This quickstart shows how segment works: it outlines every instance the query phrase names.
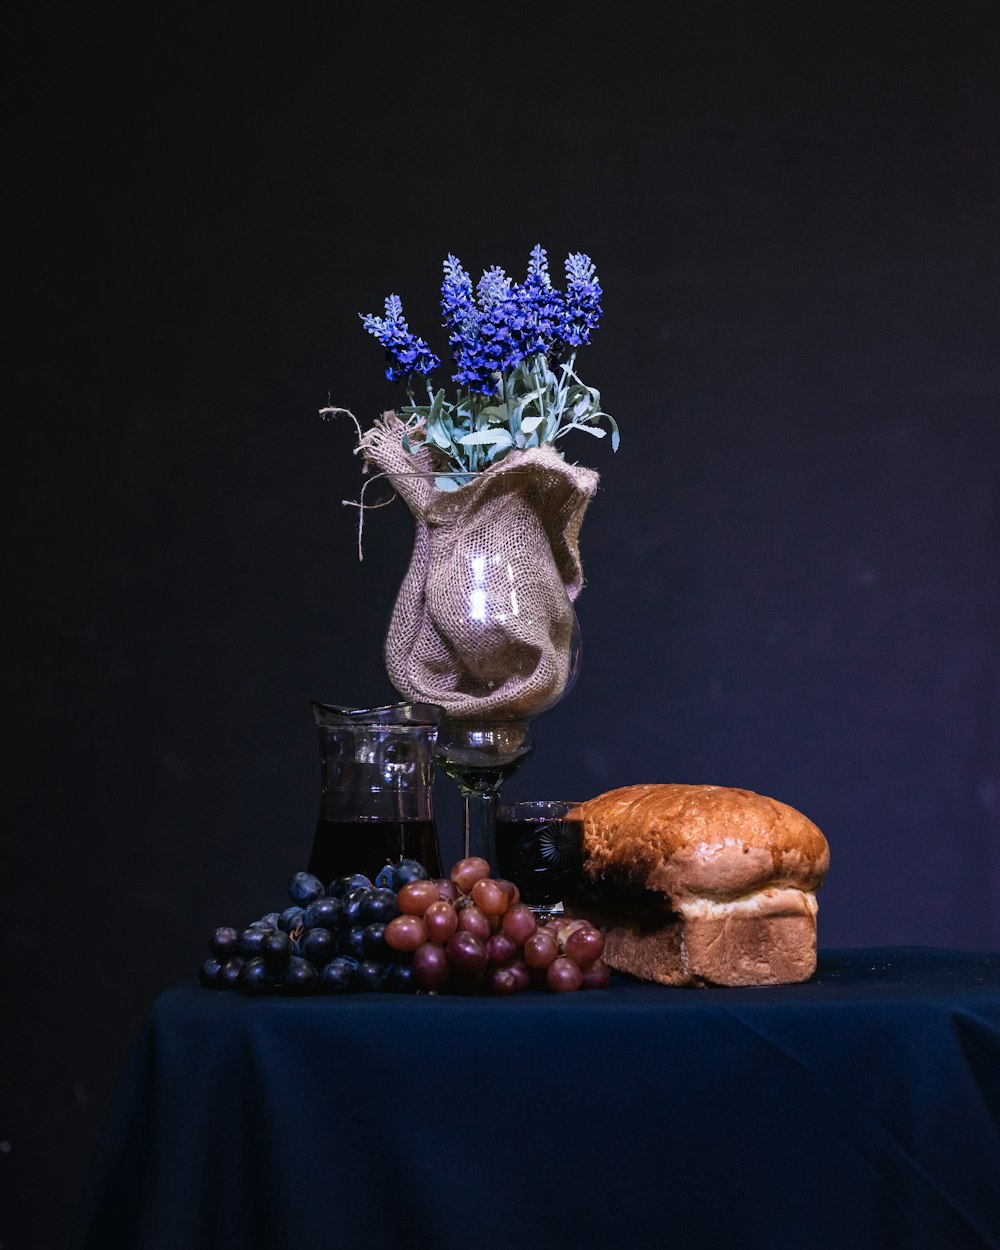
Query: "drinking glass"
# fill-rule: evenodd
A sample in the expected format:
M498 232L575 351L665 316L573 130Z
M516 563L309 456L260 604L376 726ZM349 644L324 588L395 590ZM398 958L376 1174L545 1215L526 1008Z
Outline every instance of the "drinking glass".
M434 704L407 702L361 709L312 701L319 740L321 763L320 807L308 870L326 884L337 877L360 872L373 879L384 865L404 858L418 860L432 877L442 875L434 808L434 760L442 708Z

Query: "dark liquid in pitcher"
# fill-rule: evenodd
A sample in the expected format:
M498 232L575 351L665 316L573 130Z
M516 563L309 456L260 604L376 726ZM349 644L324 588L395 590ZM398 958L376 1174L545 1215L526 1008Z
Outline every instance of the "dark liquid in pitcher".
M427 820L407 821L331 821L321 819L317 824L308 870L326 885L336 878L362 872L372 880L386 863L395 863L404 858L418 860L432 877L439 877L441 872L434 821Z
M552 904L572 896L578 881L582 860L582 839L579 825L549 816L540 816L534 819L512 820L496 819L496 851L498 875L515 883L520 891L522 901L529 905Z

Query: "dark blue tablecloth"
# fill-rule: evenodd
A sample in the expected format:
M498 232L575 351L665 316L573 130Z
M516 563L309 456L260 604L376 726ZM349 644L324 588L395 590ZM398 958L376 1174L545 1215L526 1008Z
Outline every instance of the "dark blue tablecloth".
M295 1250L393 1248L479 1250L516 1246L660 1246L686 1250L910 1250L1000 1247L1000 955L919 948L826 950L813 981L797 986L745 989L667 989L618 977L609 990L563 995L534 991L507 999L369 994L338 998L252 998L185 985L161 995L122 1075L84 1194L73 1250Z

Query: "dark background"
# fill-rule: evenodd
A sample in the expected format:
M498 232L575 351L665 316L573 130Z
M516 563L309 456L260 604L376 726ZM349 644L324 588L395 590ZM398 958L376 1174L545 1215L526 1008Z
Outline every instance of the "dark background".
M454 251L474 275L497 263L519 278L537 241L559 271L568 250L589 252L605 289L605 322L578 365L622 426L621 451L582 436L561 446L603 475L584 527L583 670L571 697L536 724L537 752L507 788L512 797L585 797L628 782L677 780L746 786L798 806L828 834L833 864L821 897L820 944L1000 947L999 685L1000 208L998 12L994 3L663 5L655 24L620 5L595 18L553 9L362 11L304 6L204 6L194 17L131 15L99 30L89 9L41 8L7 40L6 398L3 707L7 724L4 835L5 1096L0 1136L3 1250L63 1246L118 1068L156 993L195 972L216 924L245 923L283 901L285 880L307 858L318 799L318 760L309 699L366 704L394 699L380 661L384 628L409 552L411 520L401 504L369 514L360 564L352 509L362 481L350 424L318 417L326 402L348 406L366 423L397 399L357 315L400 293L413 327L443 350L437 303L443 258ZM458 802L442 780L438 813L445 858L458 852Z

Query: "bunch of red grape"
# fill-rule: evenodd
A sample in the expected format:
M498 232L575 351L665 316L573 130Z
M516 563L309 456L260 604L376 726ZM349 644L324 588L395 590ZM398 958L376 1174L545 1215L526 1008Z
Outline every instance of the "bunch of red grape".
M611 976L602 959L604 940L602 932L587 920L555 918L540 924L531 909L519 901L519 891L512 882L491 877L489 862L476 856L457 861L447 879L418 880L405 885L397 893L398 915L386 925L384 940L393 951L410 955L415 986L426 991L512 993L535 986L561 992L607 987Z

